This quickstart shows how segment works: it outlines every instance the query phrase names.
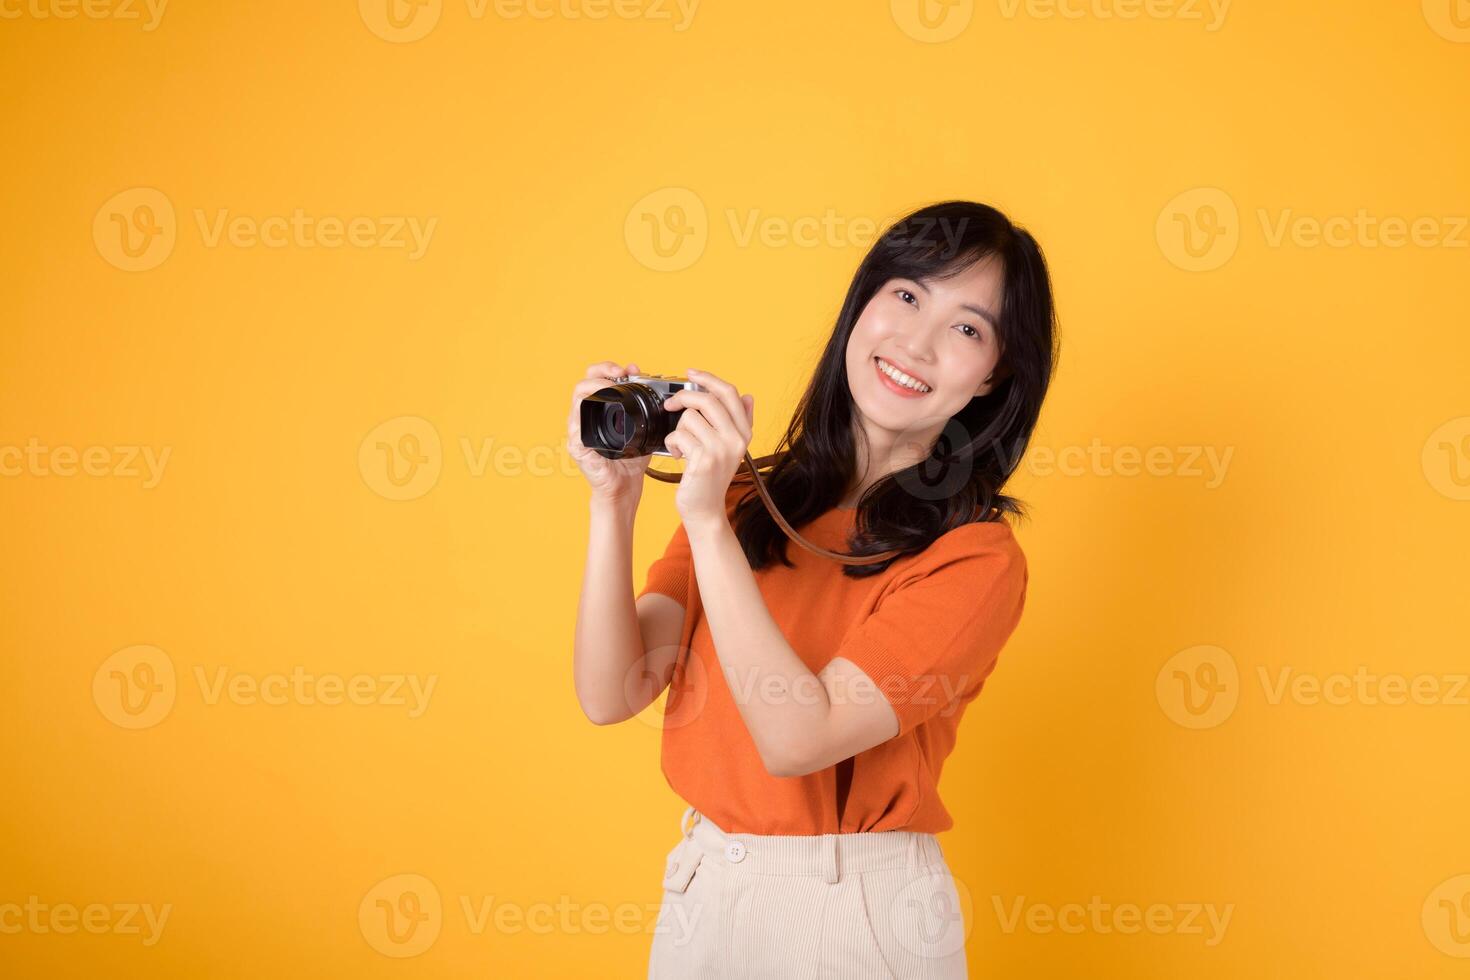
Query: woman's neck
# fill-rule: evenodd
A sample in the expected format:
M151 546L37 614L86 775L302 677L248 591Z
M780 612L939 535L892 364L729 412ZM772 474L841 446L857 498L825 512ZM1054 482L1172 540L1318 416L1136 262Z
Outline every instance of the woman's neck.
M854 439L857 461L856 470L860 475L855 484L850 486L837 506L848 508L854 507L868 489L889 474L909 467L928 457L933 450L934 438L922 439L869 426L866 430L866 439L860 434Z

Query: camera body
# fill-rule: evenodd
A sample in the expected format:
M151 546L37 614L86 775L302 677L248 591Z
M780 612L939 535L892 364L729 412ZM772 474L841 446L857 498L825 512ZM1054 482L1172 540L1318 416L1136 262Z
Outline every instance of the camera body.
M665 399L681 390L704 390L696 383L684 378L660 375L637 374L614 379L612 384L583 398L580 408L581 439L584 445L608 459L632 458L648 455L671 456L664 444L665 438L676 428L683 409L668 411L661 406Z

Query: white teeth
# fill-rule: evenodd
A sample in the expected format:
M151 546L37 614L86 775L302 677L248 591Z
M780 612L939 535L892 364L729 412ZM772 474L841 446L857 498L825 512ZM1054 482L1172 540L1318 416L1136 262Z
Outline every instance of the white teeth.
M879 368L888 376L900 384L913 390L923 393L930 391L929 387L894 367L880 357L877 359Z

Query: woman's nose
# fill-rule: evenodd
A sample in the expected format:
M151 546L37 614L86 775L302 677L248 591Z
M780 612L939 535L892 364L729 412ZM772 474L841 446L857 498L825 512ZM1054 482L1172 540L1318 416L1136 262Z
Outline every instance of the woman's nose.
M899 350L910 359L911 366L917 368L921 365L928 365L934 363L934 350L933 327L926 325L915 325L906 330L898 339Z

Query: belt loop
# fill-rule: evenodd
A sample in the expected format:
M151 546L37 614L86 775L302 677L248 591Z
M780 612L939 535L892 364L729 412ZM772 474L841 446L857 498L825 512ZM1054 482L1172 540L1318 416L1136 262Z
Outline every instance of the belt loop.
M823 834L821 843L823 871L825 879L828 883L835 883L839 881L840 873L838 865L838 852L837 835L831 834Z

